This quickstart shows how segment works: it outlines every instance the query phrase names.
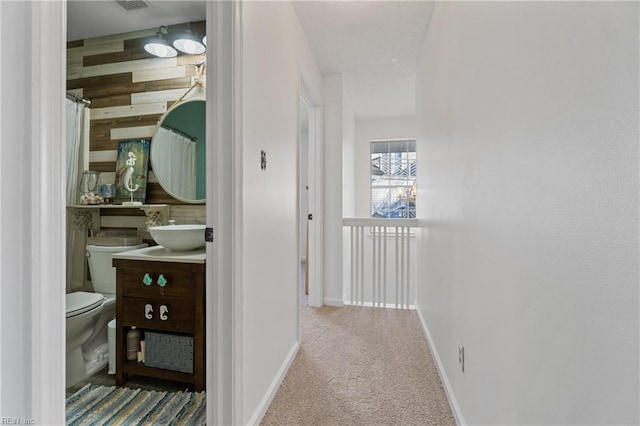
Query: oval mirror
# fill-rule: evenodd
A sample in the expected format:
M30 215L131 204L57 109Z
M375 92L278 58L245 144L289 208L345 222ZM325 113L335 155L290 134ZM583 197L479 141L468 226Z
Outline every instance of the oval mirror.
M150 159L153 171L159 184L170 196L187 203L205 203L206 160L205 149L206 145L205 130L206 102L202 99L187 99L174 104L161 119L152 138L150 150Z

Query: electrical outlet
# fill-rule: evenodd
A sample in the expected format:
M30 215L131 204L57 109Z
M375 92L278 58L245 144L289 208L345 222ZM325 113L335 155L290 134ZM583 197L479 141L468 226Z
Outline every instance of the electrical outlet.
M461 368L461 371L464 372L464 348L460 341L458 341L458 362Z

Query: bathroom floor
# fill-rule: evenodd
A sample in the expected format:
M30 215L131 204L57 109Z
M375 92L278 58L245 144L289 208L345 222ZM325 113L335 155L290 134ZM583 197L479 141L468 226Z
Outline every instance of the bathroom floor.
M129 388L162 391L178 391L193 390L193 386L187 383L176 382L141 376L130 376L124 386ZM106 367L92 376L65 390L67 398L87 384L91 383L95 385L110 386L115 386L115 376L107 373L108 368Z

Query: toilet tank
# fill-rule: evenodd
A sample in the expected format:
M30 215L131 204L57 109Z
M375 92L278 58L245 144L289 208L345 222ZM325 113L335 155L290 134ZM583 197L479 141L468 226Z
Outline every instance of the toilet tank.
M88 245L86 246L89 268L94 291L103 294L116 294L116 273L115 269L112 265L112 254L146 247L149 245L144 243L130 246L110 246Z

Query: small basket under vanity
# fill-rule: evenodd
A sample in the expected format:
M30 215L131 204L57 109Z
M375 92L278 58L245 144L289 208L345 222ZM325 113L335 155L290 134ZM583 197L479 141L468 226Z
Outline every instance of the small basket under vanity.
M116 270L116 385L124 385L130 376L144 376L193 384L194 391L202 391L205 387L205 260L206 256L204 247L190 252L172 252L159 245L115 254L113 264ZM138 360L127 360L127 333L133 326L140 330L144 345L144 356Z
M144 335L144 362L147 367L151 367L193 374L194 356L193 346L194 340L193 336L146 331Z

